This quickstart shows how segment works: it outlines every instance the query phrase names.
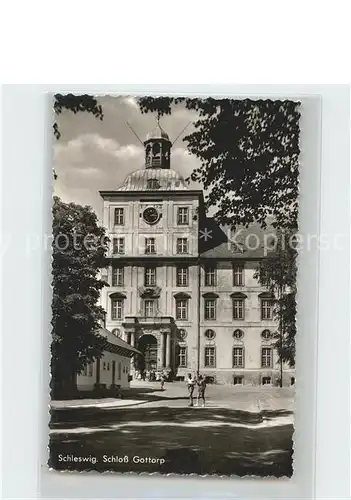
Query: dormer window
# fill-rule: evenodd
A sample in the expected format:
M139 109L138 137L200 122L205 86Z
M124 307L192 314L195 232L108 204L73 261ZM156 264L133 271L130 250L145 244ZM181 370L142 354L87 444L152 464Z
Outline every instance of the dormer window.
M160 188L160 184L158 180L159 179L149 179L147 182L147 189L158 189Z

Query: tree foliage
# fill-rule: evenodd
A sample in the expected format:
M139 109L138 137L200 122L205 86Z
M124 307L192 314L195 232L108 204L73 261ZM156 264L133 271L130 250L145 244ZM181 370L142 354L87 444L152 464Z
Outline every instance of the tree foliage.
M251 223L258 222L262 228L266 228L268 221L277 229L278 242L258 269L256 276L275 296L275 314L279 324L276 345L281 360L293 366L295 361L296 307L296 249L294 244L289 246L288 241L293 239L298 227L299 147L299 135L300 103L293 101L237 99L145 97L138 100L142 113L153 112L160 116L171 113L173 106L182 103L187 109L196 111L198 115L194 123L194 131L184 137L188 150L200 160L201 165L191 173L190 180L201 182L205 190L205 209L213 208L213 215L217 223L230 226L234 229L238 226L248 227Z
M104 310L97 304L101 289L108 284L100 280L98 276L99 270L106 265L107 239L105 235L105 229L99 226L96 215L90 207L82 206L72 203L64 203L55 196L53 208L53 248L52 271L53 275L52 328L52 390L59 388L66 390L73 387L75 383L76 374L81 372L86 365L102 355L104 339L96 333L104 316Z
M59 94L55 94L54 99L54 109L55 115L61 114L63 110L67 110L72 111L75 115L79 112L87 112L93 114L96 118L103 119L103 114L101 105L99 105L97 99L90 95ZM59 139L61 135L59 129L57 122L55 120L53 127L55 137Z
M147 97L139 99L139 105L142 112L155 112L160 116L171 113L173 105L183 103L190 110L194 110L199 114L194 124L195 130L183 138L189 151L200 159L201 165L191 173L189 180L201 182L206 191L205 200L205 209L214 208L214 218L221 224L229 224L234 228L239 225L247 226L256 220L262 227L266 227L268 217L273 219L273 224L277 227L297 227L297 214L299 138L299 103L292 101L214 99L151 97Z
M278 321L278 330L276 334L276 346L280 360L289 364L292 368L295 363L296 310L296 281L297 267L296 263L297 255L297 246L298 242L293 231L286 231L278 230L274 242L274 246L268 253L267 257L261 261L255 276L259 281L263 285L271 292L274 297L274 312L275 316Z

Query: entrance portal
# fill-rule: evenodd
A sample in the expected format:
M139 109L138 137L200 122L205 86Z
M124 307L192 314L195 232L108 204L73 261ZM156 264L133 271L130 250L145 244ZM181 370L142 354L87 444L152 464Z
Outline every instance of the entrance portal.
M137 344L137 348L143 355L139 360L138 367L140 371L144 371L144 370L148 371L157 369L157 340L154 335L148 334L142 336L139 340Z

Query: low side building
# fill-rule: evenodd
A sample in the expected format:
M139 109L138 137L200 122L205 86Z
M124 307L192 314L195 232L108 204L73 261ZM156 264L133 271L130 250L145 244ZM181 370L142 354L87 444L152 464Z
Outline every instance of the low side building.
M82 373L77 376L77 387L79 391L90 391L96 388L103 388L110 389L115 387L119 387L124 390L130 386L129 377L131 370L131 360L133 356L140 353L137 349L110 332L105 328L101 328L98 333L106 339L104 351L102 357L87 365Z

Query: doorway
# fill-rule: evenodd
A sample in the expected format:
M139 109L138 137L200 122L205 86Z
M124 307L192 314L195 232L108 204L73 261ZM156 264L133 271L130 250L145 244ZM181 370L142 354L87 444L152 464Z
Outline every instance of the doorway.
M138 367L140 371L144 371L144 370L148 371L157 369L157 340L155 336L150 334L142 336L139 340L137 344L137 349L143 354L139 358Z

